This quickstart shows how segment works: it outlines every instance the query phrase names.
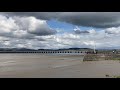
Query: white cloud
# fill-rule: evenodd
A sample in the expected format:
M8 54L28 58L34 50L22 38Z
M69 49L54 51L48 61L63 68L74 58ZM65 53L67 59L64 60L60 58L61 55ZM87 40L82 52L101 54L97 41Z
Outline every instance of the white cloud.
M15 25L15 20L11 19L13 18L8 18L4 16L0 15L0 32L1 34L10 33L14 31L14 30L18 28L16 24Z
M93 29L92 29L88 31L90 34L96 34L96 31Z
M25 48L24 44L17 44L17 48Z
M74 29L75 34L88 34L90 32L85 30L82 31L79 27L75 26L77 27Z
M28 33L32 34L41 35L39 36L43 35L47 35L56 34L57 33L56 30L51 29L48 25L45 20L35 19L37 18L30 16L32 17L14 17L14 19L15 19L17 24L19 25L20 29L25 30L27 30Z
M76 47L85 48L85 47L89 48L93 48L94 44L94 40L97 48L117 48L119 47L120 49L120 39L119 41L120 35L120 27L114 27L101 30L98 31L94 29L87 30L88 33L86 34L81 34L85 30L83 30L79 28L74 29L74 31L80 31L80 34L76 34L72 32L63 32L63 30L59 29L57 29L58 32L62 32L63 33L54 34L57 32L52 29L51 29L45 20L38 19L32 16L25 17L17 16L5 17L7 16L0 15L0 47L16 47L23 48L21 47L28 48L32 48L36 49L43 48L56 48L54 49L61 48L67 48Z
M111 34L120 34L120 27L110 27L112 28L107 28L105 31L106 33Z
M23 48L21 47L28 48L32 48L37 49L44 48L48 49L52 48L50 49L67 48L76 47L85 48L85 47L89 48L93 48L94 44L94 40L96 44L96 48L104 48L119 47L120 41L119 39L120 35L116 36L117 35L112 35L108 34L106 37L105 34L104 30L102 31L97 31L97 34L93 35L94 34L85 35L87 36L83 35L77 35L73 33L69 33L65 32L67 33L53 35L47 36L38 36L33 39L28 39L30 40L25 39L21 39L13 38L14 39L8 38L10 39L3 37L0 39L3 40L0 44L0 47L16 47ZM7 39L9 40L5 42L4 40L8 40Z
M16 17L18 16L12 17L8 17L1 15L0 16L0 34L1 36L14 37L19 37L17 38L22 37L27 37L25 36L29 37L37 35L48 35L55 34L56 32L56 31L51 29L48 25L45 20L36 19L35 17ZM31 35L34 34L36 35Z

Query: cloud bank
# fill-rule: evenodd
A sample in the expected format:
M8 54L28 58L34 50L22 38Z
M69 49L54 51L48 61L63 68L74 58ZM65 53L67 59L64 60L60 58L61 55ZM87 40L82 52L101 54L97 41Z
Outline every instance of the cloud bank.
M118 27L120 24L120 12L5 12L7 13L3 13L1 14L14 16L18 15L16 16L33 16L40 19L46 20L55 19L59 21L64 22L70 23L74 25L83 26L92 27L90 26L98 28L103 28Z
M120 48L120 39L119 41L120 35L120 13L118 12L97 12L99 13L93 12L1 12L0 15L0 47L5 47L10 48L14 47L21 48L31 48L38 49L42 48L47 49L52 49L77 47L84 48L93 48L94 44L94 40L96 44L96 48ZM73 31L68 33L67 31L63 33L60 34L54 29L48 25L47 21L52 20L52 19L72 24L76 26L95 27L96 29L81 30L83 29L81 28L76 27ZM96 30L97 28L101 28L101 30Z

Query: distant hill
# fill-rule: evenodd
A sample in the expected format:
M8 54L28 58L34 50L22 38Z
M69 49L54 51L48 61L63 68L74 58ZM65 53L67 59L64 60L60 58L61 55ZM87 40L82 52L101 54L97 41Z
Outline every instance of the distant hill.
M68 48L71 50L78 50L83 49L87 49L87 50L91 48Z
M82 49L90 50L90 48L64 48L62 49L37 49L40 50L84 50Z
M93 49L87 48L69 48L55 49L39 49L35 50L35 49L21 48L0 48L0 53L6 53L7 52L12 53L16 52L14 53L19 52L27 52L25 51L29 52L30 50L30 52L39 51L37 52L42 51L53 51L56 50L54 51L60 50L64 50L62 51L67 50L77 50L84 51L88 51L88 52L92 50L93 52ZM103 52L103 51L107 52L111 51L110 52L114 50L114 51L117 50L115 51L120 51L120 49L96 49L97 52Z
M0 51L37 51L37 50L33 49L23 48L0 48ZM62 49L38 49L39 52L41 50L77 50L86 49L87 50L91 48L64 48Z
M0 48L0 51L34 51L34 49L21 48Z
M35 50L35 49L21 48L0 48L0 51L36 51L47 50L45 51L54 50L94 50L90 48L69 48L55 49L39 49ZM98 50L115 50L115 49L95 49ZM120 50L120 49L116 49L117 50Z

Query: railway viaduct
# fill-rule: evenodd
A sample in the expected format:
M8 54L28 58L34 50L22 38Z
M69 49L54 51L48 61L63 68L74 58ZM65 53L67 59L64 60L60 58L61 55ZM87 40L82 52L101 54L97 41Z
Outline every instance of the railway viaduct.
M87 53L87 50L40 50L36 51L0 51L0 53L39 53L44 54L47 53L45 54L50 53L48 54L53 53Z

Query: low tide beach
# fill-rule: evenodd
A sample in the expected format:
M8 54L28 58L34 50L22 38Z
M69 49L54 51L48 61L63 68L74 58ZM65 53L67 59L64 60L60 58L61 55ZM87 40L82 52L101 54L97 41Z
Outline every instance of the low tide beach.
M107 78L116 76L120 76L120 62L117 60L109 60L91 61L87 61L83 62L84 55L54 55L50 54L48 55L36 53L37 54L28 53L30 54L12 54L8 53L10 54L0 54L0 78ZM110 77L105 77L108 76Z

